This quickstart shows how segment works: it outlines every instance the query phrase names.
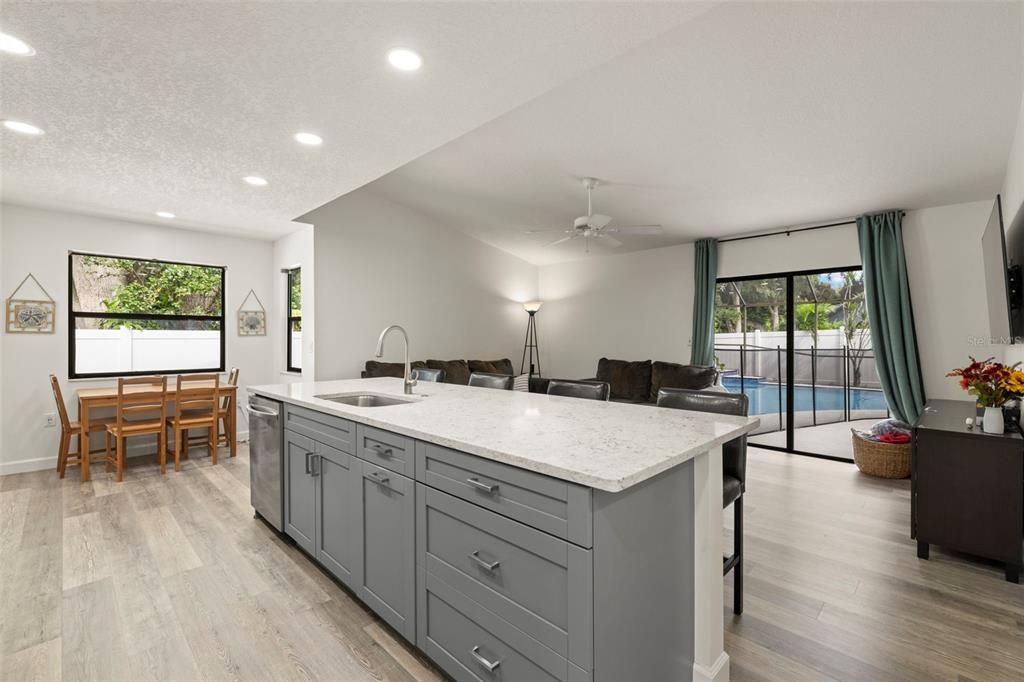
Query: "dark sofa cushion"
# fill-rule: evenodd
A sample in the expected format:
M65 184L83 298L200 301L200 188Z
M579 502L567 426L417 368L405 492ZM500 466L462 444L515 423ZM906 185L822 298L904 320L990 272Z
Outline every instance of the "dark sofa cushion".
M710 367L655 361L652 365L650 391L648 398L649 402L657 402L658 391L662 388L679 388L695 390L705 389L713 385L717 379L719 373L715 367Z
M445 383L467 385L469 380L470 372L469 366L466 360L455 360L445 361L428 359L425 366L432 369L441 369L445 371Z
M371 360L365 363L365 370L362 374L362 378L389 377L404 378L404 363L400 362L380 362ZM421 361L415 361L410 363L411 369L423 368L427 366Z
M616 400L625 400L642 402L648 400L651 388L651 380L652 364L650 360L629 362L629 361L600 358L598 366L596 379L611 384L611 399Z
M468 365L470 372L479 372L493 374L498 374L513 375L514 371L512 363L510 359L505 358L498 360L491 361L477 360L469 360Z

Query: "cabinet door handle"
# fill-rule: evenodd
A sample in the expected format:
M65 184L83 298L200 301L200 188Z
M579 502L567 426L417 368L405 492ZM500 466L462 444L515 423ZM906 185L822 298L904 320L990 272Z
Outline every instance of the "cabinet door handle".
M321 459L321 455L317 454L314 454L314 458L312 460L312 476L316 477L320 476L321 472L322 464Z
M498 560L488 563L479 556L479 551L475 551L468 555L468 556L480 566L490 572L492 572L500 566L500 561Z
M479 646L474 646L470 652L472 656L476 661L478 663L490 672L494 672L499 667L501 660L499 660L492 662L483 657L479 652Z
M371 451L372 450L377 454L384 457L390 457L394 454L392 448L385 448L379 444L375 444L370 447Z
M499 486L496 484L487 484L474 477L469 478L465 481L472 486L482 491L492 494L497 493Z
M368 477L375 481L376 483L390 487L389 483L390 477L379 472L372 472L368 474Z
M312 474L311 463L311 459L314 454L313 452L306 452L305 455L305 472L308 476Z

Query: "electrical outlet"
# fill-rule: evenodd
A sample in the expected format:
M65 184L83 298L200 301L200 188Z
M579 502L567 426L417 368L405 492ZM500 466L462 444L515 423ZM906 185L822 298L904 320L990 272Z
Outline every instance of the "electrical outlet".
M57 423L57 418L56 413L47 413L44 415L45 421L45 427L55 427Z

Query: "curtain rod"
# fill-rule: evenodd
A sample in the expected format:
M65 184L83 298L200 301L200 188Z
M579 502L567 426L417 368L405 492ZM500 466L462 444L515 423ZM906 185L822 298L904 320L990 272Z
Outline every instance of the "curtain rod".
M855 225L857 220L847 220L820 225L789 229L738 237L717 240L719 244L774 236L784 235L788 236L793 233L810 231L848 225ZM900 217L905 216L905 211L900 211Z

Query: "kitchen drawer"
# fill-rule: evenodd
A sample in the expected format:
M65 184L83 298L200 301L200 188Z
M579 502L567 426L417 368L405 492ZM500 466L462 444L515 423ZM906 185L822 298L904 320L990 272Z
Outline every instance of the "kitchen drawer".
M586 669L592 668L592 571L591 550L587 550L424 485L417 483L417 541L419 566L559 654Z
M360 424L356 426L357 442L356 454L364 460L410 477L414 476L415 467L414 460L414 440L391 432Z
M476 682L497 680L543 682L567 682L569 678L569 665L567 661L428 572L419 589L420 603L418 609L418 646L456 680Z
M346 453L355 454L355 446L356 426L353 422L331 415L292 405L286 403L284 428L309 437L314 440Z
M586 548L592 547L592 525L591 492L588 488L432 444L418 441L416 447L416 480Z

